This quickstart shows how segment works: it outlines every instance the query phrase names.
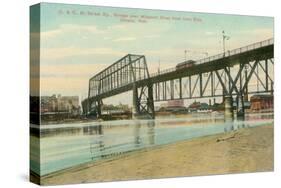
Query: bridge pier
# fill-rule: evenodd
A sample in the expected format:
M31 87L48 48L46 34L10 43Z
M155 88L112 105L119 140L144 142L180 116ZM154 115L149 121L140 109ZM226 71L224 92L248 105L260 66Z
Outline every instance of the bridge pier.
M132 98L133 96L132 111L132 118L134 119L138 119L139 114L140 115L138 95L138 89L136 85L137 84L133 84L133 90L132 88L133 93L132 96L133 94Z
M225 111L224 116L225 126L224 131L227 132L232 131L234 130L233 119L234 121L233 108L233 100L232 95L225 95L224 98Z
M243 96L238 94L236 98L236 105L237 103L236 107L237 111L236 109L237 113L237 119L239 119L243 120L245 116L244 102L244 98Z
M133 95L132 116L133 119L154 119L155 117L154 107L153 94L153 86L150 84L146 86L138 88L139 87L135 84L133 84L133 89L132 87ZM139 92L138 90L139 88Z
M156 118L155 117L154 102L153 97L153 85L151 84L149 85L148 86L148 94L147 103L148 113L150 114L151 118L152 119Z
M225 114L225 120L228 121L232 121L234 116L233 115L233 99L231 95L225 95L224 98L225 111L224 116Z
M86 106L85 104L83 110L85 115L88 117L92 116L91 112L94 110L95 112L95 118L101 118L102 112L102 100L94 101L87 100L86 102L87 102Z
M97 113L97 118L101 118L102 112L101 114L101 109L102 103L99 99L99 101L97 101L97 107L96 105Z

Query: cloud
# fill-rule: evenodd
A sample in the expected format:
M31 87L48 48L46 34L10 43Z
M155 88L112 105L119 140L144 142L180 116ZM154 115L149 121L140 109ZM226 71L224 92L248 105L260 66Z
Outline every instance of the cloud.
M71 33L79 34L80 33L84 35L87 34L104 34L105 32L105 30L99 29L95 26L93 25L86 25L68 24L62 24L57 28L55 29L42 32L41 31L41 35L42 39L49 39L57 37Z
M42 32L41 38L42 37L44 39L48 39L53 38L60 35L61 33L62 35L62 30L58 29L54 29L56 30L45 31L47 32Z
M147 35L143 37L145 38L149 38L147 39L154 38L159 38L161 36L159 35L155 35L157 34L153 35Z
M113 38L106 36L102 38L105 40L111 40Z
M206 31L205 34L208 36L212 36L216 34L216 33L210 31Z
M111 30L125 30L129 27L128 26L127 24L118 24L114 25L108 26L108 29Z
M150 50L145 52L144 54L148 57L152 57L156 58L161 59L161 62L166 63L174 63L176 64L181 62L185 60L185 55L184 51L187 49L182 47L183 48L165 48L157 50ZM206 52L208 52L208 55L214 55L218 53L217 49L208 49L197 47L195 47L191 49L193 50L187 53L187 59L191 59L196 60L201 59L206 57Z
M119 42L132 41L136 40L136 38L134 37L123 37L115 39L114 38L113 42Z
M273 29L269 28L268 29L264 28L256 28L258 29L246 30L236 30L231 36L230 40L227 41L226 46L227 50L230 50L242 47L253 44L254 43L263 41L271 38L274 37L274 33Z
M73 34L80 34L84 35L89 34L103 34L105 35L104 39L105 38L109 37L106 35L112 33L112 31L118 32L127 31L128 27L128 25L122 24L113 25L106 27L102 29L99 28L94 25L90 25L70 24L62 24L57 28L52 30L42 31L41 34L42 39L46 39L47 40L49 39L58 37L72 33Z
M75 95L86 94L87 92L88 83L88 79L82 78L75 78L69 79L65 77L52 77L48 78L44 77L41 77L40 82L40 91L42 95L62 94L63 95Z
M42 95L48 95L60 93L64 95L78 95L87 93L88 81L91 77L107 67L109 64L96 63L91 64L64 64L42 65L40 67L40 84Z
M255 29L249 30L244 30L238 31L239 34L244 35L251 35L266 36L273 36L273 28L259 28Z
M43 31L41 33L41 39L46 41L52 39L56 40L61 37L68 36L80 36L88 39L95 38L101 38L105 40L111 39L114 42L119 42L134 41L138 39L145 38L149 39L156 38L160 37L159 33L166 31L169 27L167 24L158 26L160 27L155 27L155 24L150 24L145 27L141 24L137 24L133 25L129 24L119 24L109 25L105 27L97 27L93 22L93 25L67 24L61 24L56 28L51 30ZM125 37L123 36L128 36L133 32L134 36ZM147 29L147 27L150 28L151 29Z
M99 72L109 66L108 64L98 63L95 63L91 64L65 64L45 65L41 65L40 74L43 77L49 78L52 77L56 77L75 78L83 78L81 77L89 78L95 74Z
M164 62L160 62L160 67L159 66L159 62L155 62L149 61L147 65L149 70L149 73L150 75L158 72L159 71L159 67L161 72L162 71L167 69L172 68L176 66L176 63Z
M41 51L41 58L44 60L57 59L75 56L79 56L96 55L106 55L122 57L125 53L121 51L110 49L112 48L88 48L70 47L66 47L64 48L43 48Z

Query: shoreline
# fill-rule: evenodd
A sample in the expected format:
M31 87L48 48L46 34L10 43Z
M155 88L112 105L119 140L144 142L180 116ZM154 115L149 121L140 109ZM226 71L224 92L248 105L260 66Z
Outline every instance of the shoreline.
M187 176L206 175L218 174L239 173L265 171L273 171L273 125L269 124L264 126L242 129L228 133L224 133L181 141L174 143L152 147L130 152L114 157L95 162L86 163L55 172L41 177L41 185L63 184L89 182L95 182L114 181L140 179L162 178Z
M41 125L47 126L48 125L52 125L69 124L85 123L100 122L108 121L125 120L132 120L132 118L110 119L99 119L83 118L79 118L77 119L72 119L61 121L47 121L41 122ZM183 115L192 115L197 114L199 115L204 114L219 113L223 114L225 112L222 110L214 110L216 111L206 112L175 112L163 111L159 111L155 112L155 114L156 116L161 117L168 115L174 115L178 116ZM271 109L267 110L253 111L246 111L246 115L257 114L262 113L260 114L273 113L273 110Z

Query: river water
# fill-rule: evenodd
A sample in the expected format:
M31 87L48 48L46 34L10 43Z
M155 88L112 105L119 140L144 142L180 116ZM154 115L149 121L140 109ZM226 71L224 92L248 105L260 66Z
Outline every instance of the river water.
M31 157L30 162L31 170L39 175L44 175L81 164L121 155L125 153L145 148L172 143L183 140L187 140L204 136L216 134L231 131L238 129L273 124L273 113L253 114L247 114L244 121L236 120L232 122L225 122L223 114L217 113L207 113L205 114L173 115L157 116L155 120L124 120L84 123L47 125L41 125L40 130L40 139L31 134L30 138L31 150ZM38 129L35 125L31 125L31 129Z

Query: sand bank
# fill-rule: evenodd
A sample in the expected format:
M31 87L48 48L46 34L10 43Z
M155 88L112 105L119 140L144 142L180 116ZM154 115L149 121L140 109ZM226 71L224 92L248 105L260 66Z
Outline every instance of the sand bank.
M45 185L58 184L80 183L91 182L112 181L123 180L142 179L159 178L181 176L191 176L217 174L238 173L262 171L273 171L273 125L268 125L259 127L243 129L225 134L214 135L187 141L183 141L163 146L156 147L127 154L108 160L101 161L97 163L90 163L86 164L46 176L41 179L41 184Z

